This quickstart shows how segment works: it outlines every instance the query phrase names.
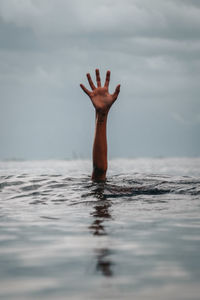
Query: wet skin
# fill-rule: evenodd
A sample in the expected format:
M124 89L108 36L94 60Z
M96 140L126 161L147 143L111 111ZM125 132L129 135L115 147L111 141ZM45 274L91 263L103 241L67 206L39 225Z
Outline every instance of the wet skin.
M91 91L86 88L82 83L80 86L84 92L88 95L91 100L96 112L95 134L94 138L93 151L93 167L92 180L97 182L101 181L105 181L106 177L107 167L107 140L106 131L107 119L108 113L112 105L116 100L119 94L120 90L120 85L117 85L114 93L112 94L109 93L110 72L109 69L106 74L106 77L104 86L101 85L101 81L100 74L98 69L96 69L96 78L97 86L95 86L93 82L89 73L88 72L87 77L90 87L91 87Z

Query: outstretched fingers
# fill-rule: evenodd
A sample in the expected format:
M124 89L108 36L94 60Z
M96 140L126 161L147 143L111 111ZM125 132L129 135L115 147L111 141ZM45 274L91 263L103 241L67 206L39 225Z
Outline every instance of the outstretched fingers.
M86 93L89 97L91 92L82 84L80 84L80 86L85 93Z
M110 80L110 71L108 70L106 74L105 84L105 88L106 86L108 88Z
M90 86L93 91L95 88L96 88L93 82L89 73L87 73L87 78Z
M119 94L120 90L120 84L118 85L117 86L113 95L112 94L113 98L114 102L117 98Z
M101 87L101 81L100 76L99 69L96 69L96 76L97 86L100 87Z

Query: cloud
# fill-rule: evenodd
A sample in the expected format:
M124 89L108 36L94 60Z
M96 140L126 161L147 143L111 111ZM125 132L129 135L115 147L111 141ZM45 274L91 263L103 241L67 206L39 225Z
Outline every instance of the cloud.
M195 120L188 120L184 118L181 114L175 112L171 112L173 113L171 114L173 119L182 125L190 126L191 125L195 123L196 123L197 119Z
M68 129L72 114L77 114L77 120L73 130L78 132L84 114L85 118L86 130L90 131L92 121L90 103L84 97L79 89L79 83L82 82L87 85L85 73L89 71L93 73L96 67L100 67L102 78L107 69L111 69L112 73L110 90L113 91L118 82L122 85L119 103L116 104L112 114L116 111L123 124L119 127L117 119L113 120L120 136L124 138L124 144L134 148L122 131L127 131L131 128L139 127L141 132L145 132L147 126L154 126L151 116L157 114L158 127L165 126L166 134L170 129L171 123L178 127L172 132L184 136L184 131L179 132L181 121L184 128L186 120L195 119L200 110L199 96L200 92L199 80L200 76L200 6L198 1L172 0L163 1L157 0L101 0L97 1L87 0L83 1L49 0L0 0L0 81L1 97L0 101L2 120L2 128L8 128L17 135L15 128L10 125L12 120L3 118L7 110L17 122L19 118L23 118L28 110L27 100L31 106L32 100L39 105L43 104L46 108L49 115L53 115L57 109L56 100L65 103L66 117L56 119L57 124L62 121ZM83 146L68 132L72 145L68 146L70 151ZM18 116L13 116L10 112L15 100ZM159 155L163 151L157 143L155 148ZM53 125L49 121L49 129L54 133ZM89 153L89 146L84 146L85 153ZM26 128L21 127L21 131L26 135ZM114 138L115 127L110 129ZM142 114L142 124L137 114ZM120 155L127 155L126 148ZM144 142L140 147L148 149ZM22 105L27 110L17 109ZM156 133L152 132L152 139L156 137ZM189 134L196 136L196 131ZM137 142L140 143L139 132ZM180 153L184 147L179 147ZM80 114L78 106L81 106ZM30 116L31 121L35 119ZM200 123L196 122L195 127Z
M123 1L117 0L102 0L95 2L91 0L80 1L78 0L71 1L59 0L56 1L52 0L9 0L1 0L0 7L0 15L5 22L11 22L19 26L31 27L37 34L47 34L51 35L60 34L65 34L69 35L76 34L80 35L85 34L87 35L96 33L110 36L111 35L123 36L172 38L177 39L191 39L199 36L199 29L200 23L199 12L199 6L195 6L191 5L190 1L164 1L153 0L149 1L145 0L141 1L137 0L133 1L127 0Z

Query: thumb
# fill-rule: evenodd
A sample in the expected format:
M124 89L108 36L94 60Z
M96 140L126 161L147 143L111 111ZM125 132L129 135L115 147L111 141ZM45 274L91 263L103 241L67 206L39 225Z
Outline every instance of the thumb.
M120 84L118 85L117 86L115 90L115 91L112 96L113 96L114 102L116 100L119 94L120 90Z

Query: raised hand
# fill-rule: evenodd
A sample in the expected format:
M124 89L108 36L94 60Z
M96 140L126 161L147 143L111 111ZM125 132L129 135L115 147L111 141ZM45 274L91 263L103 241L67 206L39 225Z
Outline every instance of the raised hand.
M96 69L96 78L97 86L95 86L93 82L89 73L87 75L88 81L91 88L91 91L86 88L83 84L79 84L83 90L90 98L94 106L96 111L95 126L95 132L93 148L93 167L92 180L97 182L101 181L105 181L106 177L107 165L107 141L106 132L107 118L109 110L112 105L116 100L120 91L120 85L117 85L114 93L112 94L109 93L110 71L108 70L106 74L106 78L104 86L102 88L101 83L100 74L98 69Z
M96 69L96 76L97 88L94 84L89 73L87 74L87 78L92 91L90 91L82 84L80 84L80 86L83 90L90 98L97 112L102 113L107 113L112 105L116 100L120 91L120 85L117 85L117 86L114 93L110 94L108 90L109 88L110 76L110 72L109 70L107 71L105 83L103 87L101 85L101 81L100 76L99 69Z

